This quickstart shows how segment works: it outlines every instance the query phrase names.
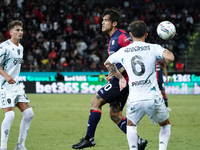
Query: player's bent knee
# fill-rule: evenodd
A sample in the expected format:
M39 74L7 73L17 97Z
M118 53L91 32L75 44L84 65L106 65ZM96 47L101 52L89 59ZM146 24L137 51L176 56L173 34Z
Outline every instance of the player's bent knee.
M30 120L34 117L34 113L32 107L28 108L27 109L23 111L23 115L25 120Z
M127 126L136 126L132 121L127 118Z
M114 115L110 115L111 120L117 124L121 121L121 120L118 116Z
M13 122L15 116L15 112L13 111L9 111L5 113L5 118L9 120L11 122Z
M91 102L91 105L92 109L100 109L101 107L102 106L106 103L97 93L93 98Z
M122 116L122 111L121 111L119 106L111 106L110 109L110 114L115 114L116 116L116 114L120 115L121 114Z
M32 119L34 117L34 113L32 107L29 115L29 117Z
M101 104L97 104L100 103L93 97L92 101L91 102L91 107L96 107Z

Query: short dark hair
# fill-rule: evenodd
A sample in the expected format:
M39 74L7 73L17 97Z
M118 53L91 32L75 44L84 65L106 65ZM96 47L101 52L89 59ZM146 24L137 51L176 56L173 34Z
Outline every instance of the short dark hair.
M13 26L20 25L18 26L23 26L23 25L22 21L16 20L11 21L8 25L8 29L9 31L13 28L15 27Z
M117 26L115 27L120 28L122 20L122 11L121 11L118 9L114 7L110 8L106 8L103 13L103 18L106 14L107 15L111 16L109 17L109 21L110 19L112 23L116 21L117 22Z
M140 38L144 36L147 31L148 28L146 24L142 21L134 21L129 24L131 32L133 36L133 37Z

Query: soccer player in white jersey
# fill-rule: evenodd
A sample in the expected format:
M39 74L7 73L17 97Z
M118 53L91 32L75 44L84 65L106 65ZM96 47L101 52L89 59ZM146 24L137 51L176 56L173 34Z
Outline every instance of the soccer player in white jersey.
M121 63L127 72L129 77L129 98L127 104L127 110L126 114L128 119L127 124L127 137L130 149L131 150L137 150L137 138L138 140L137 131L137 126L146 113L154 125L158 122L161 127L159 135L159 150L166 150L168 142L171 132L171 126L169 118L169 114L167 109L165 105L160 91L157 83L156 74L156 61L160 65L164 67L170 64L174 60L174 56L171 52L164 48L159 45L155 44L146 43L145 40L148 34L147 31L147 25L142 21L135 21L130 24L131 33L130 34L133 39L133 43L127 46L122 48L118 51L112 55L106 60L105 65L109 71L119 79L120 88L121 90L126 86L126 82L124 78L121 74L117 69L113 63Z
M0 44L0 86L1 84L0 91L0 105L3 110L5 114L5 117L1 125L1 145L0 150L7 150L7 143L11 125L15 116L14 109L16 106L22 112L23 116L20 126L20 131L17 145L14 150L27 150L25 147L25 142L31 121L34 115L33 111L30 105L30 101L29 100L22 89L20 87L18 81L18 77L20 72L22 57L23 59L23 47L19 42L23 35L23 24L21 21L15 20L8 24L8 29L11 36L12 37L8 40Z

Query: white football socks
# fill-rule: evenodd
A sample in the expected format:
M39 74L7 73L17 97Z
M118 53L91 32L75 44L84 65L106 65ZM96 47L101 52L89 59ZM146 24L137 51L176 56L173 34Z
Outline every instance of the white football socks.
M14 119L15 115L14 111L9 111L5 113L5 116L3 121L1 125L1 148L7 148L7 144L10 128L12 123Z
M127 137L129 145L130 150L138 150L138 146L137 142L138 140L137 127L135 126L127 126Z
M161 129L159 135L159 150L166 150L167 149L167 145L170 137L171 131L171 125L163 125L165 126L161 126Z
M18 145L19 144L23 146L25 146L25 139L26 139L30 124L32 119L34 115L32 108L31 107L27 109L22 112L23 116L22 121L21 119L20 130L18 141Z

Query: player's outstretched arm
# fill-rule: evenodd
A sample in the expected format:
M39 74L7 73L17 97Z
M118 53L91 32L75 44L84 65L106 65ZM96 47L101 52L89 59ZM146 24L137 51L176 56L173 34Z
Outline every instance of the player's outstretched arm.
M2 75L6 80L9 84L13 84L16 83L14 79L9 75L0 67L0 75Z
M108 59L107 59L105 63L104 64L110 73L114 76L119 79L120 91L124 89L123 88L127 87L126 86L126 81L122 74L121 74L115 65L116 64L111 64Z

